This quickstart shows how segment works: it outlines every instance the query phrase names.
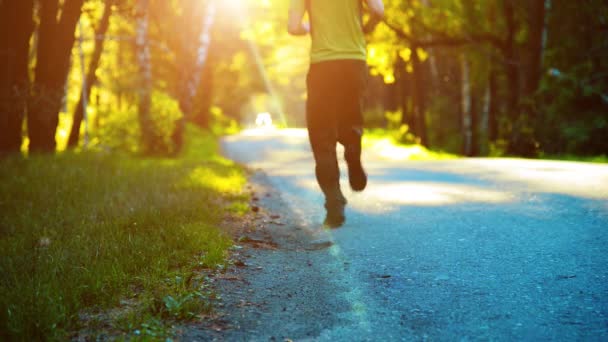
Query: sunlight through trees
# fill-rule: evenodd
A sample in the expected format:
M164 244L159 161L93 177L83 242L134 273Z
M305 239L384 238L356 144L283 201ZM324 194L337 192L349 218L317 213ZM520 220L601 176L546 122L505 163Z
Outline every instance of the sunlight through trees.
M243 0L120 0L16 1L2 0L0 27L0 83L2 131L0 149L5 152L46 152L83 146L84 132L89 132L90 148L121 149L148 154L175 154L181 149L186 121L217 132L225 125L252 124L258 112L269 112L280 125L300 126L304 124L305 78L308 66L309 39L289 37L285 31L288 0L247 1ZM471 156L512 154L526 156L570 154L600 155L608 152L608 100L606 69L608 8L603 1L593 0L578 4L562 0L433 0L386 0L386 19L368 33L368 59L371 76L366 108L367 126L392 130L402 143L419 143L425 146ZM253 108L260 96L267 96L266 108ZM176 102L178 111L170 113L160 108L176 107L169 103Z

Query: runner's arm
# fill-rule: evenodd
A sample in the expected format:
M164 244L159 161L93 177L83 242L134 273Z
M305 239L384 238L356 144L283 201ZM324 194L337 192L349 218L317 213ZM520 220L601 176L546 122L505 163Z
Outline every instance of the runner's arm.
M292 35L297 36L306 35L310 33L310 24L304 21L304 16L306 12L304 0L292 0L291 5L289 10L288 27L288 33Z

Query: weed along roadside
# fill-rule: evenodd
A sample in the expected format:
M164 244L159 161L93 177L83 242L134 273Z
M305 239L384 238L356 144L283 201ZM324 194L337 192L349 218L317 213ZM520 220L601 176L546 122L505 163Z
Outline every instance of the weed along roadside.
M70 338L124 337L159 338L172 336L171 326L179 320L194 320L210 312L214 293L205 282L204 270L212 270L224 267L232 241L230 235L220 229L227 216L238 217L248 209L248 197L243 191L245 176L242 169L219 155L215 137L201 132L189 138L190 145L181 157L173 159L141 159L129 156L94 152L64 153L57 156L38 156L0 160L0 271L3 275L0 284L0 340L62 340Z

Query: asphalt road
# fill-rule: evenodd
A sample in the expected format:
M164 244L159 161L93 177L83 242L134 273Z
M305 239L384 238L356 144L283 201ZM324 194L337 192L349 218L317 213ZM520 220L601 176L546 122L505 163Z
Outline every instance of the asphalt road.
M267 222L267 226L279 249L251 253L244 281L227 285L225 316L228 328L214 332L189 331L185 339L252 340L496 340L608 340L608 165L507 159L466 159L446 161L406 161L400 149L365 150L364 163L369 174L368 190L360 194L350 193L343 163L343 188L349 201L345 227L335 230L322 229L323 199L314 179L313 164L305 131L288 131L249 131L225 139L222 145L227 156L257 171L252 179L259 193L267 193L261 200L262 206L281 217L282 223Z

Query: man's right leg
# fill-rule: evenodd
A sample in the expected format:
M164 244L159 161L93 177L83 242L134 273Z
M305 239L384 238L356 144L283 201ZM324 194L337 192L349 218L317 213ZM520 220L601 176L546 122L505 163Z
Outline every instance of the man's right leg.
M354 191L363 191L367 185L367 175L361 163L361 143L363 132L363 109L362 105L365 89L367 82L367 67L364 61L348 60L341 63L340 73L342 76L340 79L339 91L337 97L340 108L338 115L338 129L339 141L345 148L344 156L348 166L348 170L349 180L351 187Z
M355 129L351 132L352 138L348 140L348 143L344 144L345 149L344 153L344 157L347 163L349 180L350 185L353 191L360 192L366 188L367 184L367 175L363 167L361 159L362 145L361 147L362 133L362 129L358 131Z

